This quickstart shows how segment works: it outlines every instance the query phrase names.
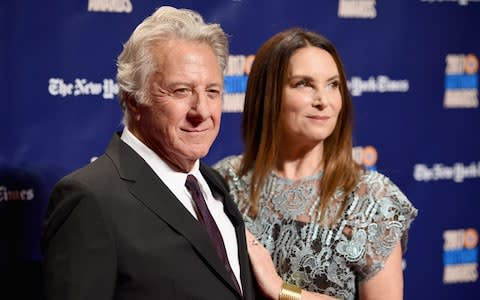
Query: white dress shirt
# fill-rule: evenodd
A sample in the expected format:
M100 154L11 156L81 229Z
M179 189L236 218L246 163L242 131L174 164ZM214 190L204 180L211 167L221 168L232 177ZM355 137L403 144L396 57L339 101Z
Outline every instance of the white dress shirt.
M204 196L207 206L219 229L222 236L230 265L234 273L241 288L240 269L238 255L238 245L234 227L223 209L223 199L215 199L207 183L199 170L200 163L198 159L189 174L175 171L162 159L152 150L145 145L137 138L125 127L121 136L121 140L131 147L153 170L157 175L190 213L193 216L198 220L191 195L185 186L186 179L188 174L194 175L197 179Z

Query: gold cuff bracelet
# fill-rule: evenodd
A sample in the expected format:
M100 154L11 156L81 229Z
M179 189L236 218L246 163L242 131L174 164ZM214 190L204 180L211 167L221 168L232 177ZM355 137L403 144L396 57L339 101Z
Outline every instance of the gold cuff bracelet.
M301 288L297 286L290 284L286 282L283 282L279 296L279 300L301 300Z

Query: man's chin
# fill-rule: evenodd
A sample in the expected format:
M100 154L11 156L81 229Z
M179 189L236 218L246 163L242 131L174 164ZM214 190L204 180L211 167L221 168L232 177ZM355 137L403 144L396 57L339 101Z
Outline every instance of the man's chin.
M193 146L185 152L185 157L186 157L191 160L195 160L200 159L204 157L208 154L210 147L201 147L195 148L197 147Z

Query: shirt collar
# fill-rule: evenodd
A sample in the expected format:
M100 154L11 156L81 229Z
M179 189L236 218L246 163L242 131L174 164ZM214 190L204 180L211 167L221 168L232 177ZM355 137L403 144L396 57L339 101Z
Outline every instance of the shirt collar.
M189 173L178 172L174 170L159 156L151 149L148 147L129 131L129 129L125 126L121 136L121 140L131 147L137 154L141 156L157 175L169 188L176 195L182 192L188 174L193 174L197 179L202 177L199 168L201 161L197 160ZM206 183L201 182L202 185Z

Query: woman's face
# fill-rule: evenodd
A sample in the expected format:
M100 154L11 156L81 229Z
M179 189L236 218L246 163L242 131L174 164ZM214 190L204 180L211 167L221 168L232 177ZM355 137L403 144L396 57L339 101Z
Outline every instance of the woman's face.
M340 90L340 76L335 61L327 51L317 47L307 46L296 51L290 59L287 79L283 89L283 98L280 115L280 120L283 143L290 145L307 146L315 146L322 143L334 130L339 113L342 107L342 98Z

